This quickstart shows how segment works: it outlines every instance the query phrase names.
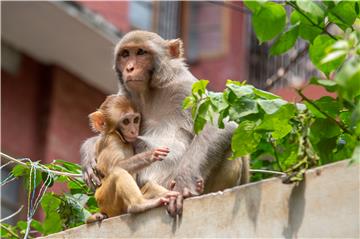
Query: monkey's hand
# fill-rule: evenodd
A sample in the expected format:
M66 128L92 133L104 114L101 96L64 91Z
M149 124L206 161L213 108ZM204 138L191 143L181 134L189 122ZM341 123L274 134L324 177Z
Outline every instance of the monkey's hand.
M179 195L176 197L171 197L167 209L169 214L173 217L182 214L183 204L183 199L201 194L204 190L204 180L200 177L193 178L191 183L185 181L183 177L177 177L177 178L171 181L169 186L170 190L179 192Z
M96 173L96 163L95 152L96 146L95 146L99 136L95 136L86 140L81 147L80 151L81 155L81 162L82 166L83 178L86 184L93 190L100 186L101 184L100 180Z
M150 158L151 162L160 161L161 161L167 156L170 151L169 148L165 147L160 147L156 148L151 151L151 155Z
M94 162L89 163L91 164L83 165L82 169L83 173L83 178L87 185L93 190L94 190L100 186L101 184L101 182L98 175L97 176L96 165L95 159Z

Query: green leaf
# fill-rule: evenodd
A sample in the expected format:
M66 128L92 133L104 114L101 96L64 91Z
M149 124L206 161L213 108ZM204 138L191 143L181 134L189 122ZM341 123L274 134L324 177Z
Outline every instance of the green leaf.
M204 94L205 94L206 90L206 86L208 85L209 81L207 80L200 80L196 82L192 85L192 91L193 95L197 95L196 94L200 96Z
M207 121L203 118L198 116L198 117L195 118L194 123L194 130L197 135L204 127Z
M286 18L286 12L283 6L279 4L271 2L266 2L265 4L261 5L261 9L254 13L252 17L252 22L254 30L258 39L261 43L272 39L281 32L282 32L285 26Z
M312 77L310 80L310 82L311 84L323 86L327 91L331 92L335 92L337 89L337 85L335 81L331 80L327 80L319 79L315 77Z
M265 91L255 88L253 88L253 92L258 96L269 100L275 99L279 99L280 97L272 93Z
M256 124L255 122L247 121L242 121L238 126L233 135L231 143L232 150L234 153L234 157L237 157L244 156L255 151L257 146L260 142L262 135L254 131Z
M296 23L300 22L299 31L299 36L302 38L311 42L320 34L321 34L323 30L322 29L315 26L306 18L297 11L295 10L291 13L290 20L291 24L295 25ZM316 18L314 18L311 16L308 17L314 22L316 22Z
M244 96L252 95L254 87L250 85L243 85L243 86L232 84L228 84L227 87L235 94L237 98L240 98Z
M325 16L325 7L321 2L310 0L297 0L296 3L300 9L315 16L322 18Z
M353 111L351 117L351 125L350 123L351 128L355 130L355 135L360 136L360 102L358 102Z
M31 223L31 227L37 231L41 233L43 233L43 228L42 223L34 219L33 219Z
M250 0L246 0L243 2L246 7L253 13L256 13L261 9L262 5L265 1L258 1Z
M356 148L357 142L356 137L352 135L347 134L343 134L338 138L337 145L337 146L333 153L333 161L337 161L347 159L351 159L352 156L355 148Z
M336 75L335 77L335 81L339 86L339 92L340 96L349 101L351 101L360 94L360 60L359 56L358 58L353 57L353 58L344 63L340 70Z
M221 130L222 129L225 127L223 120L229 115L229 107L225 109L220 112L218 120L218 126Z
M347 51L341 50L337 50L339 51L334 51L330 53L324 58L322 59L320 63L323 64L331 62L339 59L340 58L344 59L347 53Z
M229 110L229 114L230 120L232 120L237 122L239 121L241 117L247 116L249 115L258 113L258 108L256 103L254 100L246 99L247 98L236 101L236 104L232 105Z
M330 10L328 14L329 21L334 23L344 30L347 28L352 26L357 16L355 9L355 2L345 1L341 1L331 9Z
M290 124L289 125L289 120L293 117L296 111L296 109L294 105L290 104L285 104L273 114L265 114L263 119L260 125L258 126L257 126L256 130L260 131L264 130L273 132L272 133L272 137L275 139L279 139L284 137L289 133L291 132L292 128Z
M341 107L340 103L336 100L331 97L327 96L325 96L317 100L311 102L314 104L324 112L334 118L336 118L340 111ZM310 104L307 102L305 102L305 103L307 107L315 117L319 118L323 118L324 119L328 117L324 115L324 114L311 104Z
M270 49L270 54L273 55L278 55L283 53L287 51L291 48L293 47L296 42L299 32L299 23L295 25L290 27L289 30L281 34L280 36L272 46Z
M286 101L281 99L267 100L262 100L261 99L257 100L257 102L264 111L268 114L272 114L278 111L283 105L287 104L287 102Z
M323 64L321 62L327 55L328 54L327 49L328 48L332 46L335 42L336 41L329 36L327 35L319 35L310 46L309 53L310 58L312 62L315 66L326 74L328 74L334 70L344 61L344 57L339 58L336 60Z
M223 93L214 92L210 92L208 93L210 100L211 104L214 108L215 107L216 112L217 111L221 111L227 108L228 106L228 104L223 94Z
M17 177L23 176L29 174L29 168L26 166L19 164L18 164L11 170L13 171L11 171L14 176Z
M60 216L57 211L60 205L61 201L56 197L55 197L53 193L46 193L43 197L41 202L41 206L44 211L46 215L45 219L42 225L44 234L46 235L57 232L62 230L62 225Z
M193 96L187 96L184 100L182 104L182 108L185 109L190 108L188 107L193 107L193 106L195 102L195 100Z
M328 119L323 119L319 118L315 120L315 122L311 125L310 130L311 128L311 134L315 137L319 139L324 138L332 138L336 136L340 135L341 131L338 125L332 121Z

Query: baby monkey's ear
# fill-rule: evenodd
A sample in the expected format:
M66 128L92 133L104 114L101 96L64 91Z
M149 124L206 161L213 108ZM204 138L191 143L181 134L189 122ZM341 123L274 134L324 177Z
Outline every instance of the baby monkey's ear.
M90 126L91 126L94 132L103 132L105 131L106 121L105 123L105 118L104 114L100 111L95 111L89 115Z

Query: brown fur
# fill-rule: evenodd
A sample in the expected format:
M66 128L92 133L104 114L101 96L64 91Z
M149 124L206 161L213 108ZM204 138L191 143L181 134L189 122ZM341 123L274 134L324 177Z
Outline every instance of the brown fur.
M119 128L119 119L127 119L132 116L135 112L129 101L125 97L113 95L108 97L98 110L89 116L91 124L94 130L101 133L96 143L96 169L101 179L101 186L96 189L95 198L101 211L91 216L87 219L88 223L101 220L105 218L114 216L129 212L135 213L159 206L168 201L168 196L172 194L167 190L154 183L149 183L140 190L136 183L132 174L149 165L155 161L161 160L163 158L153 154L157 151L150 151L140 154L134 156L132 145L126 142L130 133L126 131L126 127L133 127L131 120L118 132ZM136 136L138 135L138 127L134 129Z

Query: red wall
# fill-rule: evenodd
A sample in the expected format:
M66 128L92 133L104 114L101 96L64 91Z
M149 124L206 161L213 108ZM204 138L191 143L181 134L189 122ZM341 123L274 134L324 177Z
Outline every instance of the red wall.
M34 160L39 160L41 155L41 151L39 147L39 133L38 122L40 121L40 117L37 112L38 101L37 100L40 93L40 80L44 71L45 67L32 59L27 57L23 57L20 69L15 75L13 75L2 70L1 75L1 147L2 151L16 157L28 157Z
M107 21L111 23L121 31L125 32L130 31L130 26L128 12L128 7L129 5L127 1L76 1L82 5L103 16Z
M88 114L96 110L97 107L102 103L106 95L84 83L82 80L68 72L58 67L54 67L52 74L53 83L52 90L52 97L50 107L51 110L48 118L49 122L46 136L47 138L47 144L44 161L49 162L55 159L63 159L68 161L79 162L79 151L81 143L86 139L94 134L91 132L88 121Z
M1 135L1 145L2 151L16 157L28 157L34 160L42 160L44 163L53 161L55 158L80 163L79 149L83 140L93 135L88 124L88 114L95 110L105 98L105 94L83 82L82 80L70 73L56 66L46 66L39 63L35 60L28 57L24 56L19 70L16 75L12 75L2 70L1 75L2 79L1 86L1 126L2 130Z

